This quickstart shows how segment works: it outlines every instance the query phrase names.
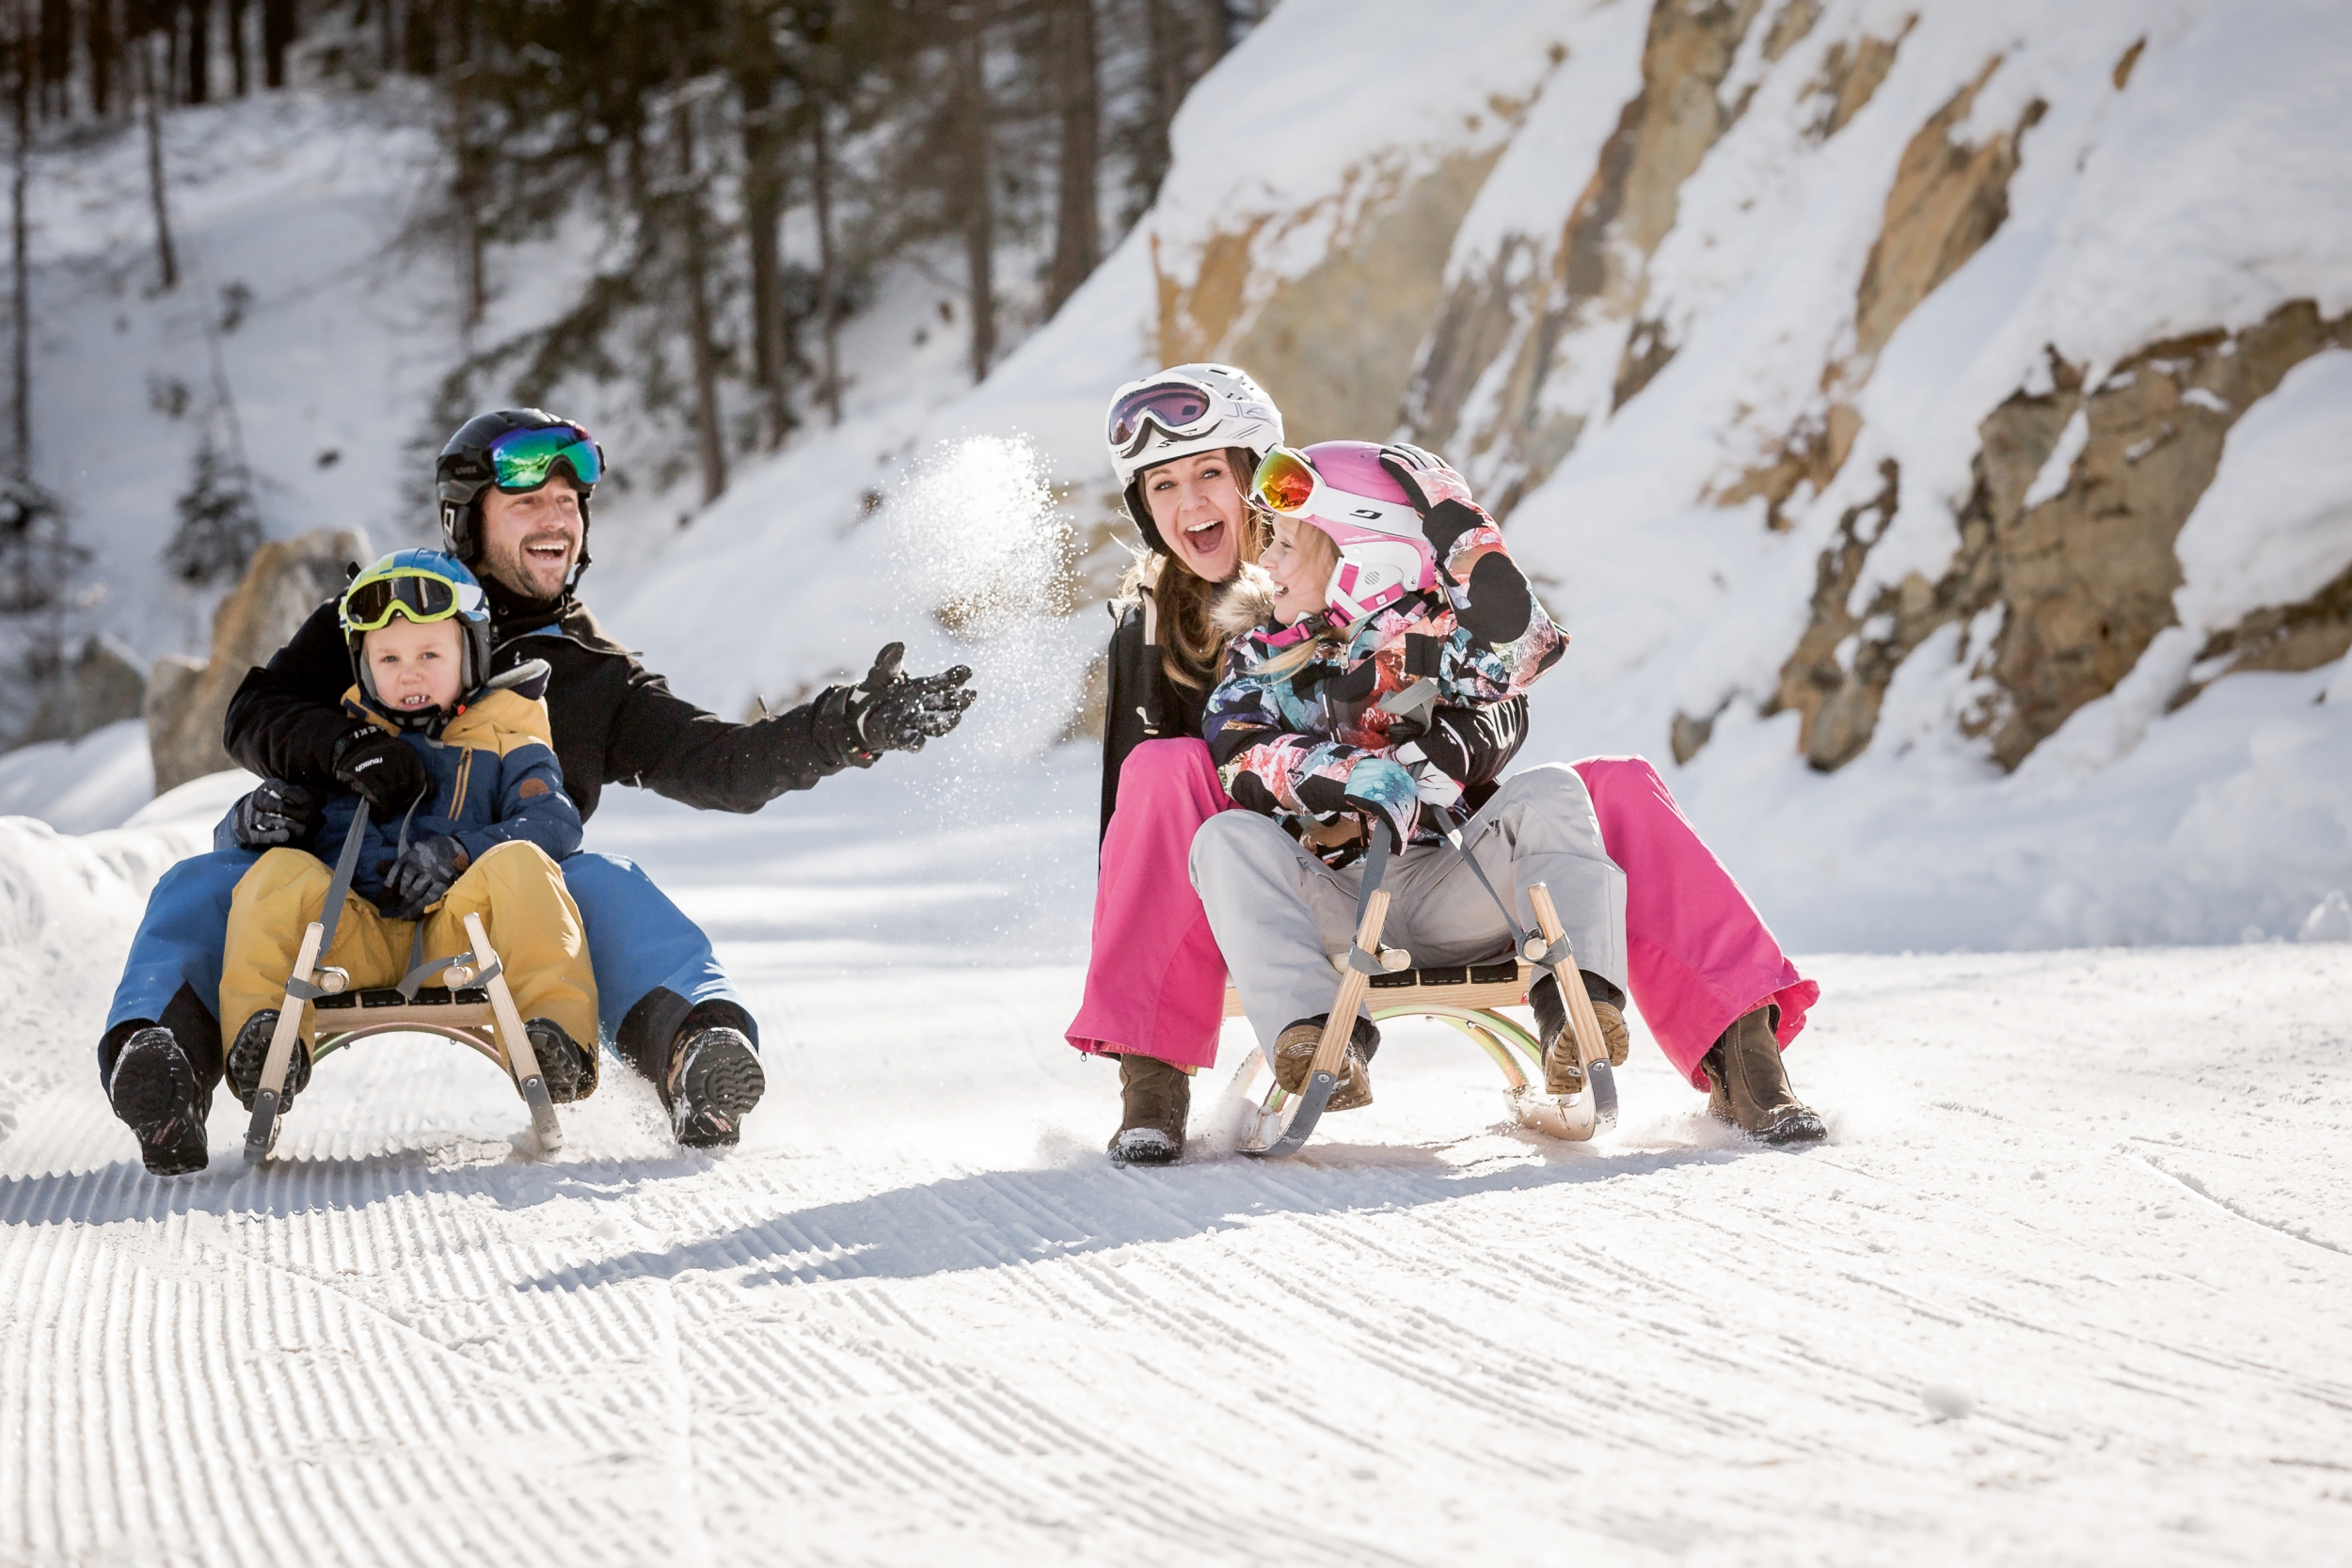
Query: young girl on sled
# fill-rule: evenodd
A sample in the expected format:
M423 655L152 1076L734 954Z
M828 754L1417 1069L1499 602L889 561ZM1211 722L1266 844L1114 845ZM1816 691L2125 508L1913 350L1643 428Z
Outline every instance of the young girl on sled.
M430 784L400 819L369 823L332 947L320 962L347 971L353 988L395 986L408 970L419 934L428 960L466 951L465 915L479 914L501 961L551 1098L564 1102L592 1093L597 1078L597 1006L582 926L556 863L579 849L581 817L564 789L543 696L548 666L536 660L489 679L490 619L480 583L453 556L416 548L389 555L354 579L340 603L356 680L344 702L353 722L398 735L422 759ZM313 847L270 849L240 883L231 902L219 1017L233 1041L225 1069L231 1088L250 1110L303 930L320 917L333 876L322 856L339 853L358 810L358 796L329 800ZM283 1089L286 1107L309 1080L312 1041L307 1023Z

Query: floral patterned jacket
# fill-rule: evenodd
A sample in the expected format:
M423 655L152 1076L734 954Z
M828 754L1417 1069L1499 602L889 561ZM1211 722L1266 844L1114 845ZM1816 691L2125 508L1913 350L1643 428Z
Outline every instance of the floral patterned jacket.
M1262 570L1249 566L1216 607L1217 623L1231 636L1223 679L1208 699L1202 731L1228 793L1237 804L1304 827L1302 817L1325 824L1360 809L1347 799L1376 803L1409 841L1434 842L1439 830L1421 820L1414 779L1395 752L1422 733L1429 705L1478 707L1518 696L1561 657L1569 640L1529 592L1492 522L1480 518L1452 542L1438 587L1342 628L1319 616L1285 628L1273 624L1273 584Z

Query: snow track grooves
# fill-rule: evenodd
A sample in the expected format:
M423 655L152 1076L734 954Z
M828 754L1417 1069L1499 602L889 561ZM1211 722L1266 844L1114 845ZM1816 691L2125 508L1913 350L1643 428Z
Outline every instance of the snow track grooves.
M426 1042L375 1042L324 1069L289 1121L283 1162L250 1175L236 1165L233 1117L217 1118L215 1169L176 1183L147 1180L96 1096L74 1085L39 1098L0 1153L0 1561L402 1564L421 1560L1025 1563L1144 1559L1331 1564L1681 1560L1879 1560L1915 1554L2087 1563L2309 1560L2331 1549L2345 1491L2327 1457L2352 1448L2352 1386L2308 1351L2351 1333L2337 1148L2348 1072L2320 1019L2333 992L2264 973L2306 955L2226 954L2234 986L2299 999L2250 1061L2296 1093L2235 1099L2145 1057L2144 978L2116 958L1837 962L1799 1083L1833 1114L1836 1142L1804 1156L1767 1152L1715 1130L1651 1053L1625 1072L1629 1124L1612 1143L1569 1148L1507 1131L1459 1055L1402 1027L1381 1064L1381 1100L1287 1164L1203 1156L1170 1172L1117 1171L1068 1142L1107 1114L1107 1075L1042 1048L1065 999L1020 978L960 980L996 1060L945 1056L937 1100L890 1111L911 1062L895 1051L779 1047L778 1095L742 1150L713 1160L669 1149L648 1090L616 1068L554 1164L516 1159L520 1109L478 1066ZM2020 1037L2004 1059L1918 1013L1900 976L1965 997L1964 967L2065 1033L2073 1065ZM760 1002L809 1040L870 1006L860 981L801 976ZM1977 1086L2030 1078L2033 1093L2002 1101Z

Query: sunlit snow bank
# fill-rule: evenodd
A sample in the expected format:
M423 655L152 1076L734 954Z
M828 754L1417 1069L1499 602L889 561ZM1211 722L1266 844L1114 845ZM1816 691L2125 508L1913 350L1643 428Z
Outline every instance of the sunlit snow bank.
M137 810L119 827L72 836L30 816L0 815L0 1138L13 1129L18 1108L88 1062L148 892L171 863L209 847L213 827L229 802L251 785L251 776L232 771L191 782Z

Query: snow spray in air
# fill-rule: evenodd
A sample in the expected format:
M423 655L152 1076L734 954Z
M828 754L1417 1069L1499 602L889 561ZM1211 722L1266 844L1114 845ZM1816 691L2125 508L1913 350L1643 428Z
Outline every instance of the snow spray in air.
M1025 439L985 436L946 443L910 467L883 502L892 584L904 607L928 609L944 635L946 661L971 664L979 699L955 735L942 745L962 768L1002 768L1033 762L1064 732L1075 708L1091 652L1082 628L1072 626L1074 533L1045 483L1036 452ZM917 645L910 643L910 666L922 667Z

